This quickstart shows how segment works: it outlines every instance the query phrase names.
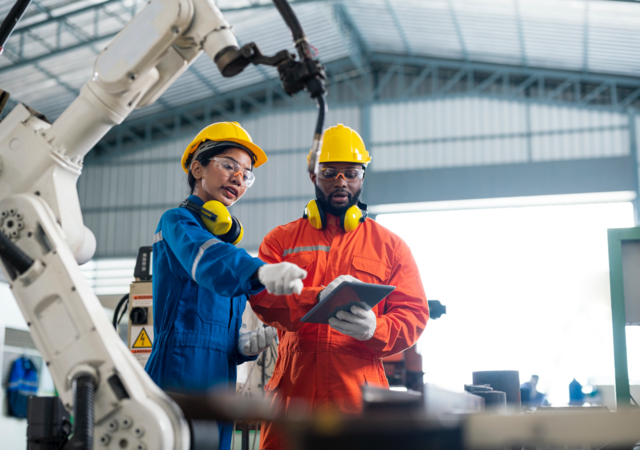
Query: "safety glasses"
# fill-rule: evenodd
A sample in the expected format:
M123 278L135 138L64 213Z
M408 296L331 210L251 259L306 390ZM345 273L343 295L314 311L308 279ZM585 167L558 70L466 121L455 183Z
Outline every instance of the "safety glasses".
M255 180L255 176L253 172L247 169L243 169L237 162L231 159L222 157L214 157L209 160L213 162L214 166L218 169L227 174L230 178L238 175L242 175L242 179L241 184L247 188L251 187Z
M325 180L333 180L337 179L341 175L348 182L352 182L356 180L364 178L364 169L360 168L352 168L340 170L333 168L328 167L326 168L321 168L318 174L319 178Z

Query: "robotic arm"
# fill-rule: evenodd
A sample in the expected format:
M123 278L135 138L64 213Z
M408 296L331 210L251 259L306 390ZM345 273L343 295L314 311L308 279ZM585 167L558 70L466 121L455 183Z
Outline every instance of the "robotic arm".
M189 429L180 409L154 384L115 333L98 300L84 279L78 265L89 260L95 252L95 238L83 222L76 187L84 156L115 125L119 124L135 109L152 104L203 51L215 62L224 76L234 76L250 63L274 65L278 67L285 89L290 95L305 88L322 104L321 116L324 121L324 73L321 65L313 59L299 23L294 31L301 60L283 50L273 57L263 56L255 44L248 44L240 50L230 26L212 0L151 0L113 40L95 61L93 78L83 86L79 96L52 125L35 111L19 103L0 124L0 253L3 269L30 329L31 334L51 373L61 399L67 409L76 408L76 417L84 417L90 433L75 432L73 448L189 449L190 443ZM295 16L285 0L274 0L290 26ZM95 416L88 419L78 408L83 406Z

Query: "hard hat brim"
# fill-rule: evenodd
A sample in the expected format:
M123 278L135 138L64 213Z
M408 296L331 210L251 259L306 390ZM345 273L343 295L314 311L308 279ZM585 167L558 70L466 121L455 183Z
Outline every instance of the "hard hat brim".
M244 147L250 151L256 156L256 160L253 166L255 168L259 167L268 161L266 153L257 145L249 141L238 138L227 137L223 140L226 142L233 142L239 144L240 148ZM199 142L193 142L184 154L181 162L184 172L188 173L189 169L187 162L191 156L205 139Z

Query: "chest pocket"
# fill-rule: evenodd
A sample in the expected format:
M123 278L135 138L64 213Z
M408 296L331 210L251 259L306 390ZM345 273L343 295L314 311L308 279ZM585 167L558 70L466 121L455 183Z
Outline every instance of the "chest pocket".
M352 264L355 273L354 276L364 282L379 284L386 284L390 276L391 268L380 261L356 255L353 255Z
M313 264L315 260L315 256L313 252L309 251L300 252L291 254L285 256L284 261L294 264L301 268L305 270L309 270L309 269Z
M304 281L303 279L303 287L309 287L313 285L313 276L312 276L316 260L314 252L310 251L306 251L287 255L285 258L285 262L288 262L294 264L308 272L308 275Z

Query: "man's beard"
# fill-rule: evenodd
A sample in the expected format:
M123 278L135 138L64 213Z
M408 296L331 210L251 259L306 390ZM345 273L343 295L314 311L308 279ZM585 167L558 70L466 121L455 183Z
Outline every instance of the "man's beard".
M317 201L320 205L325 213L327 213L339 217L347 211L351 207L357 204L360 198L362 192L362 188L353 196L345 190L340 191L336 191L331 194L332 195L338 192L346 194L349 200L345 206L339 207L333 206L330 202L330 197L328 197L321 191L317 185L315 187Z

